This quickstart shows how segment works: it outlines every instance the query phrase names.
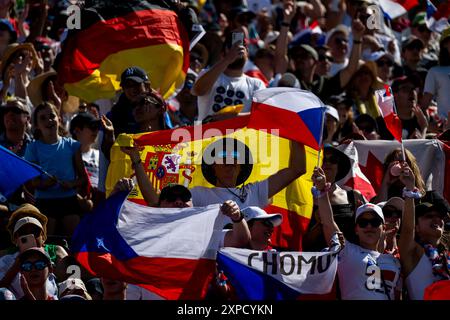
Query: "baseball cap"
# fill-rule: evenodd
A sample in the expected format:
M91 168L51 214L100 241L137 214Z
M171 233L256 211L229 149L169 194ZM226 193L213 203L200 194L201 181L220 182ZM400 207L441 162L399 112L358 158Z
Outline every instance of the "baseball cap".
M422 216L431 211L435 211L440 213L441 217L443 218L448 215L448 213L443 206L441 206L434 204L430 202L423 202L415 206L415 217L416 219L421 216Z
M337 109L331 106L327 105L326 106L326 112L325 110L326 114L327 114L331 116L337 121L339 122L339 115Z
M349 28L346 26L342 24L339 25L329 31L326 36L325 41L324 43L327 44L332 36L336 33L341 32L339 33L344 33L347 38L349 37Z
M374 212L385 224L385 221L383 213L381 207L375 204L371 203L367 203L357 208L355 216L355 221L357 220L359 216L366 212Z
M398 197L392 197L387 201L377 203L378 206L383 209L386 206L391 206L395 208L400 211L402 211L404 207L404 201L402 198Z
M6 112L13 109L19 110L26 114L31 115L31 111L25 100L20 98L12 98L8 100L7 100L5 104L3 104L4 111Z
M20 253L19 258L20 262L21 262L25 261L27 257L31 255L33 253L37 253L43 257L47 262L50 266L51 264L51 260L49 254L41 247L31 247Z
M282 222L283 218L281 214L277 213L273 214L269 214L264 210L258 207L254 206L250 206L243 209L241 211L243 214L246 221L254 220L270 219L274 227L275 227L279 226Z
M68 290L72 290L81 289L83 292L84 297L88 299L88 300L92 300L88 292L84 283L81 279L75 278L69 278L59 284L58 286L59 296L63 296L65 291Z
M145 70L137 66L133 66L128 68L124 70L121 76L121 80L120 85L122 87L126 80L131 80L138 83L148 82L150 80L149 79Z
M70 132L73 136L75 128L81 128L88 127L94 129L100 129L101 124L101 120L95 117L89 112L79 112L70 122Z
M17 232L20 228L27 224L32 224L38 226L42 231L43 229L42 225L39 221L39 220L33 217L26 217L19 219L16 223L13 230L13 234Z

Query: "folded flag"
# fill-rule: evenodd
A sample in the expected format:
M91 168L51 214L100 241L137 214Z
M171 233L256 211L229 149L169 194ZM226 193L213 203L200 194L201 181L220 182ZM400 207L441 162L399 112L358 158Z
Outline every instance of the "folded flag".
M222 248L217 255L218 268L224 272L235 290L239 299L250 300L295 300L302 294L325 294L331 292L337 269L337 246L330 252L282 252L260 251L232 248Z
M375 93L377 100L379 111L383 118L387 128L396 140L402 142L402 124L400 119L396 113L394 97L390 87L386 85L384 89L376 90Z
M40 167L23 159L4 147L0 145L0 193L7 197L14 193L19 187L28 181L45 173Z
M141 205L126 200L128 193L118 192L100 204L93 213L88 215L81 221L72 238L72 252L81 265L94 275L139 285L167 299L200 299L205 296L209 283L214 276L216 255L221 241L224 215L219 214L219 205L197 208L154 208Z
M320 148L322 129L322 121L326 107L318 97L309 91L294 88L276 87L256 91L253 98L252 109L249 122L247 127L262 130L279 130L279 136L299 142L317 150Z
M124 1L120 0L111 0L101 1L93 1L81 11L81 18L82 26L81 30L71 30L63 43L61 52L57 58L57 67L59 82L63 83L69 94L79 97L87 101L93 101L103 98L113 98L120 87L120 75L127 67L138 66L147 71L152 87L159 90L160 94L166 98L184 83L185 76L189 65L189 41L187 33L175 12L164 7L164 2L158 5L149 1L133 0Z

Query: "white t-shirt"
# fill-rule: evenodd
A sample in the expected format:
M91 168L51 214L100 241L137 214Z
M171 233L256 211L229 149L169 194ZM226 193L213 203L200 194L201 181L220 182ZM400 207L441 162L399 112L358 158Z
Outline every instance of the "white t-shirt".
M376 251L372 251L346 241L344 249L339 253L338 260L338 269L339 283L342 300L389 300L386 293L388 292L391 300L395 300L395 288L398 286L400 277L400 262L390 254L381 254Z
M82 153L82 158L84 165L88 172L90 181L92 186L93 187L97 188L98 187L99 175L99 151L95 149L91 148L88 152Z
M252 98L255 91L265 88L264 83L259 79L250 77L244 74L239 77L229 77L221 73L209 92L202 96L198 96L198 120L202 121L204 119L208 116L216 113L226 106L232 106L240 104L244 105L242 112L250 112L251 108ZM198 79L207 72L206 68L199 73Z
M220 187L211 188L198 186L190 189L192 195L193 207L203 207L212 204L221 204L228 200L232 200L236 202L241 209L250 206L257 206L264 209L268 204L268 179L254 183L249 183L244 186L247 195L244 202L242 202L237 195L241 195L241 189L235 188L218 188ZM225 225L232 222L229 217L225 217L224 221Z
M447 117L447 114L450 110L450 66L436 66L431 68L428 72L425 80L424 89L424 93L429 93L434 95L437 102L438 111L439 115Z
M330 68L329 75L331 77L335 76L337 73L347 67L348 63L349 63L349 59L347 57L343 63L332 63Z

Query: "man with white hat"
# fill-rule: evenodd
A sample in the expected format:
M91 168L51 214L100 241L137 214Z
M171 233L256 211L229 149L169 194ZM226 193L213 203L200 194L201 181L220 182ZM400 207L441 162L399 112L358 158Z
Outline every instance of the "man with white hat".
M241 210L248 225L250 231L251 237L249 244L249 249L256 250L261 250L266 251L272 249L271 245L271 237L273 233L274 228L280 226L283 220L282 214L277 213L273 214L269 214L264 210L258 207L254 206L250 206L245 208Z

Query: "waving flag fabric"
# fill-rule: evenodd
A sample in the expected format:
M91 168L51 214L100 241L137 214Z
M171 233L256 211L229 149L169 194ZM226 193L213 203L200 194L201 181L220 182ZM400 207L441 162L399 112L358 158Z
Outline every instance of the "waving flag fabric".
M381 8L388 18L392 20L405 14L411 9L415 7L419 4L418 0L379 0L379 1Z
M2 194L6 197L8 197L12 194L23 184L29 180L41 175L45 172L38 166L29 162L18 156L13 153L2 146L0 146L0 194Z
M298 299L301 294L328 294L332 289L337 269L337 252L269 252L232 248L224 248L219 251L217 259L219 269L225 273L240 299L249 300L291 300Z
M380 90L376 90L375 93L377 100L379 111L383 118L387 128L396 140L402 142L402 125L401 121L396 113L395 106L394 96L393 95L390 87L386 85L384 89Z
M76 96L88 101L92 101L102 98L112 98L120 88L120 75L129 66L139 66L148 72L152 87L157 89L166 98L178 87L183 83L189 64L189 42L187 33L177 16L175 12L147 1L131 0L127 1L117 0L94 0L92 5L83 9L81 13L82 30L71 30L67 38L63 43L62 51L57 59L57 66L59 81L63 83L69 94Z
M320 148L321 126L324 115L325 106L320 99L311 92L294 88L286 88L277 87L258 91L254 94L252 107L252 111L248 127L256 129L276 129L280 130L280 136L288 139L297 141L317 150Z
M364 176L363 180L368 179L376 192L378 192L380 187L383 176L383 164L386 157L391 151L401 146L398 141L382 140L358 140L352 142L346 146L339 147L339 149L348 155L357 154L358 160L358 169L353 168L344 179L341 179L338 183L341 187L350 186L358 190L365 195L365 183L356 183L352 186L352 178L362 176L355 171L360 170ZM449 198L444 192L445 179L448 175L448 169L446 166L446 158L443 142L436 139L431 140L427 139L413 139L409 140L403 140L404 146L408 150L416 157L419 168L426 185L426 190L435 190L444 195L444 197Z
M72 239L72 251L79 262L94 275L123 281L139 285L167 299L199 299L204 297L209 283L215 273L215 260L222 235L223 215L219 213L219 204L201 208L153 208L137 204L126 200L128 194L122 192L113 195L100 205L93 213L86 216L77 227Z
M198 186L213 187L203 176L201 168L201 160L205 148L213 142L225 137L235 138L247 145L254 161L250 176L245 183L250 183L263 180L289 165L290 151L290 141L277 135L278 131L249 129L247 125L250 117L246 116L208 124L202 126L186 127L170 130L128 136L133 138L136 145L145 147L141 154L142 162L151 182L156 190L160 190L169 183L179 183L191 188ZM272 239L273 245L294 250L301 250L302 236L307 229L311 215L313 202L311 191L312 183L310 179L314 167L317 162L317 151L306 146L307 172L273 197L271 204L265 208L268 212L276 212L285 215L281 228L276 228ZM129 158L119 149L120 136L111 150L111 159L106 182L107 192L111 191L113 186L120 178L132 176L133 172ZM130 195L130 200L144 204L141 193L137 190Z

